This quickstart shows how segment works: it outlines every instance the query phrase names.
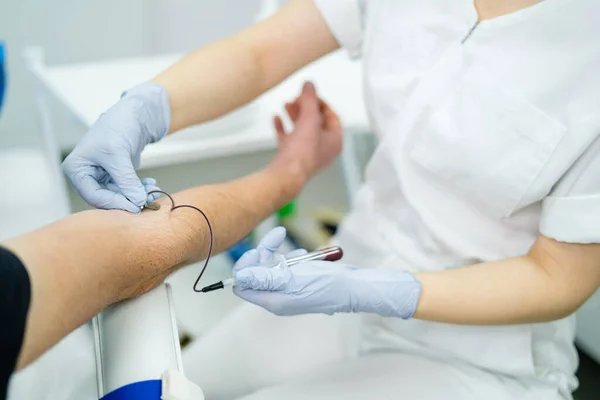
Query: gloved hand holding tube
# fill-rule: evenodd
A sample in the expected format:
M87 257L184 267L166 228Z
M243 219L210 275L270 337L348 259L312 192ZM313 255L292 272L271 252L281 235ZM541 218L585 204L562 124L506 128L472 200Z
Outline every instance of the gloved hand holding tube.
M257 248L248 252L238 260L234 268L235 285L233 289L235 294L245 300L260 306L277 315L294 315L316 313L328 314L358 312L376 313L380 315L408 319L415 313L421 291L421 283L414 275L407 271L358 268L354 266L324 261L308 261L290 267L286 265L285 258L275 253L285 238L285 229L276 228L265 236ZM275 260L279 262L278 267L272 267Z
M135 213L139 212L146 203L155 199L155 195L148 196L147 193L158 189L153 178L139 179L134 169L139 166L141 153L146 145L160 140L167 134L170 124L170 109L168 96L165 89L159 84L148 82L137 86L125 92L119 102L103 114L65 160L62 166L64 173L75 189L87 203L98 208L107 209L120 209Z

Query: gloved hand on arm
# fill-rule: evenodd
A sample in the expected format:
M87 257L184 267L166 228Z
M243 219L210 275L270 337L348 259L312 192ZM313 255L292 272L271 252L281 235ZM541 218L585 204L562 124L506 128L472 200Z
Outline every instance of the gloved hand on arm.
M62 166L64 173L75 189L87 203L98 208L107 209L120 209L135 213L140 212L142 206L157 197L146 193L157 189L155 180L151 178L139 180L135 168L139 167L141 152L147 144L157 142L166 135L170 124L170 111L168 95L162 86L150 81L128 90L116 104L103 114L65 160Z
M236 264L234 270L235 285L233 289L235 294L245 300L260 306L277 315L293 315L315 313L322 313L326 314L360 312L376 313L380 315L408 319L415 313L421 290L421 282L408 271L359 268L338 262L316 261L303 262L293 266L287 266L284 257L276 252L285 239L285 229L279 227L268 233L261 241L257 248L244 254Z

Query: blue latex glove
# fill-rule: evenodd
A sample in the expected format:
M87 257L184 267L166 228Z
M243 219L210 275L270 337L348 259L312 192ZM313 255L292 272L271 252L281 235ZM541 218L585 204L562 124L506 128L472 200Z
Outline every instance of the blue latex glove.
M65 160L62 166L63 171L75 189L87 203L98 208L109 209L121 209L136 213L149 201L155 199L158 195L147 196L148 191L157 189L155 181L151 179L143 181L138 178L135 169L139 166L141 153L146 145L157 141L165 136L170 125L170 107L166 90L160 85L149 82L137 86L124 93L120 101L103 114Z
M411 318L415 312L421 291L421 282L408 271L368 269L358 268L337 262L311 261L302 263L289 267L281 255L277 255L276 251L285 236L284 228L277 228L265 236L258 248L247 252L236 264L234 268L235 285L233 289L235 294L247 301L260 306L277 315L293 315L313 313L332 314L342 312L363 312L376 313L383 316L398 317L405 319Z

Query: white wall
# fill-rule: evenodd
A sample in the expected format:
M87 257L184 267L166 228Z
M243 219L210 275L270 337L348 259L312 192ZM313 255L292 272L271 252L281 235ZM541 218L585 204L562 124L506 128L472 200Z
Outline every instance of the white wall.
M7 42L7 54L9 82L5 105L0 116L0 148L7 147L36 145L40 139L37 116L32 90L23 67L21 53L24 47L34 45L42 46L45 50L46 60L49 65L122 57L131 57L149 53L174 52L189 50L232 33L251 23L258 8L259 0L74 0L2 0L0 4L0 39ZM56 123L58 129L83 129L59 114Z
M40 140L37 115L32 92L22 62L21 53L24 46L37 45L43 46L48 64L77 62L87 60L140 55L143 50L143 27L142 8L144 0L95 0L91 1L69 0L18 0L16 1L0 1L0 39L5 40L7 46L8 88L5 106L0 117L0 147L30 145L34 145Z
M260 0L169 0L146 0L145 50L152 53L189 51L203 45L232 34L246 26L251 24L259 8Z

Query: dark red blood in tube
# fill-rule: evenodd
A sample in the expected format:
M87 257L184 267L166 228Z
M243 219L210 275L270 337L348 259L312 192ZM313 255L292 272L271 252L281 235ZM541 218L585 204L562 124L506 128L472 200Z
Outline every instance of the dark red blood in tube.
M332 252L326 256L323 260L326 261L336 261L340 260L343 256L343 250L339 247L334 247L336 248L332 248Z

